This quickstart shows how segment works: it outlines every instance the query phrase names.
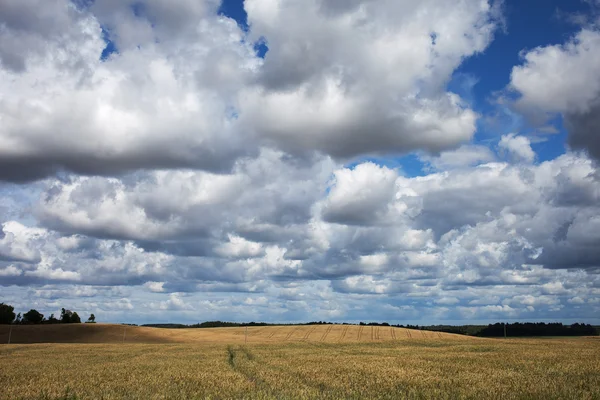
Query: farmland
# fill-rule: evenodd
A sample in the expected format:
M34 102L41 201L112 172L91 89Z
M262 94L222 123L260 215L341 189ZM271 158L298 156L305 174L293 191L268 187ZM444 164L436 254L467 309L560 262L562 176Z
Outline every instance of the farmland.
M254 327L248 329L248 336L243 328L188 329L172 330L111 325L51 326L14 326L12 345L0 345L0 399L67 399L90 398L120 399L255 398L581 398L600 398L600 340L592 338L552 339L483 339L398 328L342 325ZM0 340L6 343L8 326L0 326Z

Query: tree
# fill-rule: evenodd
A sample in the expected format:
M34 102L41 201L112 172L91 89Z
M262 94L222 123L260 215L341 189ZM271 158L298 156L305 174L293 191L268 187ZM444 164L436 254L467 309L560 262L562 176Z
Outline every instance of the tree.
M77 313L78 312L73 312L72 316L71 317L71 323L81 323L81 320Z
M66 310L65 308L62 308L61 313L61 317L60 322L63 323L81 323L81 320L77 313L70 310Z
M52 313L48 319L48 323L53 324L58 323L59 321L59 320L55 318L54 314Z
M44 317L43 314L39 313L36 309L32 309L31 310L24 314L23 317L23 321L26 323L30 323L37 324L41 323Z
M10 305L2 303L0 303L0 324L11 324L15 319L14 307Z
M92 313L88 319L87 322L90 323L95 323L95 315Z
M62 308L61 313L60 323L71 323L72 313L73 315L72 311Z

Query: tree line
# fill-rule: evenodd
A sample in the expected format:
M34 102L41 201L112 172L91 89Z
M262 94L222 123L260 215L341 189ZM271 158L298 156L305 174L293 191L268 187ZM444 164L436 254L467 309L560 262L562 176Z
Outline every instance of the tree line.
M498 323L486 325L464 325L460 326L444 325L423 326L415 325L390 324L386 322L360 322L359 325L393 327L444 332L467 335L486 337L503 337L505 327L508 336L513 337L536 336L596 336L600 334L600 330L596 327L589 324L577 323L570 325L564 325L560 323L512 323L508 324ZM33 309L23 314L15 314L14 309L11 305L0 303L0 324L42 324L65 323L82 323L78 313L63 308L59 319L52 314L46 319L44 315ZM243 322L208 321L191 325L167 323L163 324L146 324L141 326L164 328L206 328L225 327L304 325L311 325L332 324L331 322L321 321L313 321L301 324L281 324L261 322ZM92 313L85 323L95 323L95 317Z
M47 318L40 312L34 309L29 310L28 312L15 314L13 306L5 303L0 303L0 324L47 324L70 323L81 323L81 319L77 312L62 308L60 318L56 318L53 313ZM86 323L95 323L95 315L91 314Z
M564 325L561 323L513 323L509 324L495 323L481 329L476 336L489 337L503 337L505 327L507 336L514 337L539 336L595 336L599 334L593 325L576 323L571 325Z

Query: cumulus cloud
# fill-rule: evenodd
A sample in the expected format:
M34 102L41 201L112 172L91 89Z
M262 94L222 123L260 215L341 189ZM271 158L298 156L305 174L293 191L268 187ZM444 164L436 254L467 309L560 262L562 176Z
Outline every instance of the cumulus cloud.
M35 263L40 261L41 257L37 246L44 232L42 229L31 229L15 221L7 221L0 228L0 260L9 261L20 261L28 263Z
M394 1L371 2L333 14L322 1L271 3L264 0L248 0L245 4L252 31L244 33L234 20L216 14L219 2L212 0L181 2L175 7L163 0L150 0L134 3L102 0L80 7L67 0L11 2L2 2L0 52L0 106L1 128L0 179L21 182L43 178L64 170L86 175L115 175L134 170L189 168L212 171L228 171L238 158L257 151L256 142L279 147L293 154L320 151L338 157L350 157L365 153L384 153L422 149L438 152L473 137L477 116L457 95L446 91L444 86L463 58L484 50L491 40L496 26L496 9L486 1L472 0L451 7L437 2L416 2L400 9ZM252 41L265 39L270 49L264 61L255 54ZM117 51L103 57L108 39Z
M146 293L209 293L254 293L268 296L299 281L328 282L328 290L339 296L409 296L419 306L450 307L458 318L481 318L484 314L512 316L525 312L550 310L575 297L587 298L598 281L590 276L600 265L600 254L596 250L600 187L593 162L574 152L539 164L494 162L411 178L399 175L397 171L367 162L351 168L336 168L328 158L309 165L281 157L283 153L265 153L260 158L247 160L230 175L214 175L202 172L186 173L180 182L171 171L170 186L156 176L119 181L119 194L105 196L73 195L93 181L92 187L113 183L115 178L89 178L51 183L39 204L40 220L53 230L41 229L41 261L12 263L3 269L10 282L25 285L35 282L75 282L88 285L143 285ZM178 296L154 303L155 310L191 311L193 304ZM312 193L302 203L286 208L287 190L297 187ZM160 193L163 187L172 195L176 187L187 195L164 196ZM83 230L97 239L84 240L73 234ZM87 216L85 225L79 226L75 210ZM296 291L285 289L286 297L304 298ZM106 229L117 222L130 231ZM144 197L150 193L166 200L149 201ZM234 182L239 191L231 192L227 182ZM278 215L287 208L294 218ZM320 179L310 180L315 171L321 171ZM168 205L168 210L156 210L156 204ZM282 180L272 180L275 168ZM111 211L97 212L110 203ZM312 182L311 186L302 187L304 181ZM260 192L270 194L261 200ZM103 218L112 215L110 224ZM321 300L314 299L311 308Z
M21 72L43 60L59 67L74 67L80 63L85 63L88 56L93 55L94 51L102 50L102 42L97 36L99 28L89 16L79 11L72 3L61 0L44 1L40 0L5 0L0 5L0 27L2 34L0 41L0 63L2 67L12 72Z
M39 219L51 228L67 233L83 232L88 235L102 238L129 239L150 242L157 240L191 238L198 240L223 239L231 232L236 232L242 239L232 236L228 240L229 244L221 246L218 251L223 254L239 255L261 253L260 247L243 240L268 242L271 234L274 241L291 234L285 232L287 227L309 221L312 204L321 197L326 188L327 180L334 168L334 163L327 157L316 158L307 163L300 162L280 152L265 149L258 158L244 159L237 162L231 175L196 171L157 171L138 177L123 179L92 177L75 178L69 182L52 181L36 211ZM198 249L199 242L189 244L202 254L202 249Z
M277 2L261 0L247 0L245 4L253 38L265 38L269 49L258 75L259 87L244 92L241 98L242 120L255 128L260 134L290 152L317 149L342 158L368 153L398 152L423 149L435 152L452 147L471 138L475 131L476 114L455 94L445 91L445 85L464 57L483 51L491 40L497 25L497 8L485 1L467 1L452 5L441 2L358 1L341 3L316 0Z
M335 177L323 211L323 219L329 222L338 222L344 224L356 224L363 225L370 222L383 221L387 213L387 208L390 197L394 196L397 173L387 168L378 166L372 163L359 164L354 170L343 169L334 172Z
M62 306L106 316L103 320L130 322L198 322L198 318L273 321L407 319L415 322L424 316L444 320L597 315L600 292L599 218L600 190L597 166L586 154L571 151L548 161L536 154L528 137L519 133L507 134L490 144L473 140L479 116L463 98L447 89L454 73L466 58L485 51L501 21L498 2L467 0L451 4L441 1L245 0L249 29L218 13L219 0L169 2L165 0L72 2L67 0L0 1L0 181L0 207L0 282L3 299L21 309L35 307L45 313L58 312ZM588 26L567 45L532 49L513 72L510 85L521 94L517 107L531 113L562 113L569 128L571 145L595 155L594 134L597 103L597 30ZM398 155L411 152L424 168L410 176ZM269 48L263 60L253 48L258 41Z
M68 0L55 0L36 6L35 1L2 3L7 12L2 14L7 34L2 35L2 65L0 77L0 116L3 120L0 136L4 144L0 154L0 179L22 181L42 178L63 169L83 174L118 174L127 170L184 167L227 171L238 156L250 151L246 141L233 126L231 89L219 81L239 86L256 64L252 47L241 43L243 35L234 21L209 13L196 13L199 19L192 23L186 9L162 14L165 4L157 1L149 2L146 16L135 16L130 4L98 0L91 9L78 9ZM165 43L163 36L132 37L145 30L136 28L136 23L155 33L152 16L159 13L161 17L156 30L174 28L181 17L188 23L186 35L167 35L177 41ZM119 53L105 60L100 59L105 45L102 28L105 23L119 33L115 39ZM17 47L24 60L13 60L6 47ZM22 40L23 35L34 38L32 44ZM201 9L210 2L198 2ZM45 21L53 21L47 28Z
M600 68L600 32L595 25L585 27L565 44L540 47L524 53L522 65L513 68L510 87L519 93L520 97L515 105L527 113L561 113L564 117L566 126L569 132L569 144L576 149L586 149L595 159L600 159L600 144L598 132L598 117L600 109L600 78L597 72Z
M435 170L447 170L451 169L469 167L494 161L497 158L490 148L482 145L463 145L454 150L443 151L438 156L421 155L419 159Z
M509 134L507 135L503 135L498 145L503 150L504 150L513 161L520 161L530 163L534 161L536 156L535 152L532 150L530 141L527 137L521 136L517 136L514 134Z

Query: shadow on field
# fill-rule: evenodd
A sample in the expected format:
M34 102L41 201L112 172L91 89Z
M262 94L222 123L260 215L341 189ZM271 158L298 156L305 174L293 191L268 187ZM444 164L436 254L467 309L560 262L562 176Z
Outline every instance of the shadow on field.
M155 331L151 328L144 328L121 325L97 324L57 324L53 325L14 325L10 336L10 344L60 343L174 343L168 336ZM10 325L0 325L0 343L7 343L10 329Z

